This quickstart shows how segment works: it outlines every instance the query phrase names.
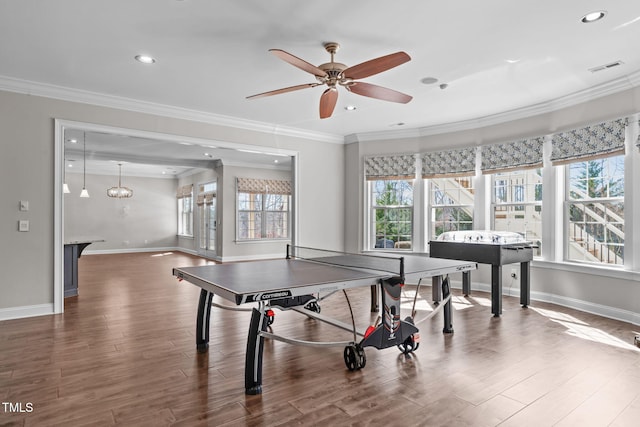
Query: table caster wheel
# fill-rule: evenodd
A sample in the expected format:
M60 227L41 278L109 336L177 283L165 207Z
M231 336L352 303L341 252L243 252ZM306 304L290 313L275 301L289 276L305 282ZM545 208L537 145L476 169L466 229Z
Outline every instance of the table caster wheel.
M364 368L366 364L366 356L363 349L361 347L353 345L345 347L344 354L344 360L347 368L352 371Z
M415 336L419 334L413 334L407 338L404 342L398 345L399 350L405 355L413 352L418 349L419 345L419 338Z

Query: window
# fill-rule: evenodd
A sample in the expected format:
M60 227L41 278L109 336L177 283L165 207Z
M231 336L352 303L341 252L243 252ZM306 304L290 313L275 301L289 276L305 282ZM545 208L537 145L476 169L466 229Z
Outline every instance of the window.
M568 237L567 259L573 261L581 261L606 264L623 265L624 257L624 155L572 163L566 166L568 181L566 196L567 197Z
M371 205L372 225L374 238L371 245L375 248L411 249L412 245L413 223L413 184L411 180L377 180L369 182L371 194Z
M431 229L430 238L435 239L444 232L448 231L469 230L473 230L473 215L474 197L473 180L471 176L464 177L436 178L430 180Z
M536 168L497 173L493 175L493 229L497 231L510 231L520 233L528 240L536 243L535 255L540 257L542 242L542 169Z
M290 190L290 184L286 181L239 179L238 183L237 200L238 211L237 216L237 240L289 239Z
M177 194L178 220L178 234L185 236L193 236L193 185L186 185L188 186L179 187Z

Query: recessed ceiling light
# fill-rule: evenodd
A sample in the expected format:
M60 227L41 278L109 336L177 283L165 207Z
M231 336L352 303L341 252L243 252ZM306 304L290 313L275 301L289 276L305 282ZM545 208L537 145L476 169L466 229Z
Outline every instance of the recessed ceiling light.
M433 84L439 81L438 80L438 79L434 77L426 77L422 79L421 78L421 83L426 84Z
M581 22L586 23L590 23L595 22L601 19L606 15L606 11L595 11L587 14L582 17Z
M506 62L510 64L514 64L520 62L520 59L505 59Z
M274 163L279 163L279 161L280 160L276 159L275 158Z
M68 139L67 141L71 143L75 143L73 144L77 143L77 140L75 139Z
M156 62L156 61L153 57L146 55L136 55L135 58L138 61L142 63L148 64L152 64Z
M349 105L345 107L344 106L345 110L350 111L356 110L356 106L350 105Z

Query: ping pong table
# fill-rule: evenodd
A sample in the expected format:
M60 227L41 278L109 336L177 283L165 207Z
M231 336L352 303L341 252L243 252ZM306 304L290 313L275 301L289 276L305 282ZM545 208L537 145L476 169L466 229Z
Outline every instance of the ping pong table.
M429 315L419 321L415 320L415 298L411 316L400 319L400 303L402 288L406 280L417 281L419 287L423 278L442 277L452 273L465 272L478 268L475 262L431 258L417 255L402 256L353 254L287 245L286 258L279 259L179 268L173 268L173 275L201 288L196 321L196 348L201 354L208 351L211 307L252 311L245 355L245 393L251 395L260 394L262 390L262 359L265 337L295 345L320 346L344 346L344 361L349 370L362 369L366 363L364 348L370 346L380 349L396 346L405 354L417 350L419 343L417 323L432 317L440 310L444 313L444 333L452 333L451 298L448 279L442 280L443 299ZM341 290L349 302L346 290L362 286L372 286L372 299L377 297L373 290L380 288L381 304L380 323L371 326L364 332L357 330L352 312L350 325L320 314L320 301ZM286 337L270 332L274 317L273 308L297 311L307 316L353 332L353 340L336 342L307 341ZM252 309L219 304L212 300L215 294L237 305L253 303Z

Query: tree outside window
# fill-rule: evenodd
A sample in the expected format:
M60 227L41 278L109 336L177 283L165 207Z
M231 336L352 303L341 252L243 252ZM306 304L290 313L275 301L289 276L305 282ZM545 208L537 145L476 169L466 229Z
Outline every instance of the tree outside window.
M413 221L413 183L408 180L378 180L370 182L371 192L374 239L372 243L374 248L412 249Z
M285 239L289 237L289 204L290 196L281 194L238 192L238 239L243 240L270 239Z

